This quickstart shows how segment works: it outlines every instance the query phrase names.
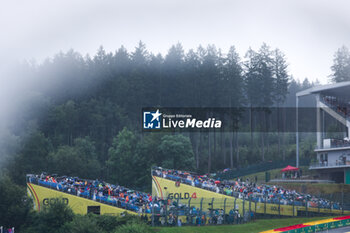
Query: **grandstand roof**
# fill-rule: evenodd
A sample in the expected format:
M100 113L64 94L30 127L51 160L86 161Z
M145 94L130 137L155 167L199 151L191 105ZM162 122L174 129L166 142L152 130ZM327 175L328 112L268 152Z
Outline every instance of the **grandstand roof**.
M334 96L339 96L350 97L350 81L348 81L344 82L336 83L324 85L320 85L301 91L297 93L296 94L297 97L320 93L327 95Z

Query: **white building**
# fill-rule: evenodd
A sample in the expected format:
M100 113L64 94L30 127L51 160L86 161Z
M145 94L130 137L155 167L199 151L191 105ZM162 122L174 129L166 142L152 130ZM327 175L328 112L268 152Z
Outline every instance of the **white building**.
M296 94L297 102L297 110L300 96L313 95L316 97L316 132L317 144L315 149L316 155L316 163L310 164L310 169L317 170L321 179L325 179L332 180L338 183L350 184L350 82L344 82L326 85L316 86L300 92ZM328 138L325 127L325 114L327 114L341 123L344 127L344 132L336 138ZM299 132L297 132L297 165L298 167L299 151ZM297 126L298 124L298 116L297 118Z

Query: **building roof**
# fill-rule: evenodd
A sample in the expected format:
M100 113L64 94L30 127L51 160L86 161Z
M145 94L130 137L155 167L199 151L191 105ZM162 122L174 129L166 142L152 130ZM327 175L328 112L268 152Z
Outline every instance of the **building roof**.
M350 97L350 81L345 81L347 82L333 83L334 84L321 85L315 86L302 91L296 93L296 96L299 97L308 95L313 94L321 93L325 95L336 96Z

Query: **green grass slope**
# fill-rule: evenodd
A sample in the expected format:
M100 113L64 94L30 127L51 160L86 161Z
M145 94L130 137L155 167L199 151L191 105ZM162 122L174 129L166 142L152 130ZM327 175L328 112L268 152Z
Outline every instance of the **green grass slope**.
M295 218L273 219L262 219L251 222L246 224L234 225L210 226L194 226L172 227L161 227L153 228L154 232L163 233L226 233L230 232L239 233L257 233L259 232L277 228L308 222L324 219L330 218L332 217L317 217L313 218Z

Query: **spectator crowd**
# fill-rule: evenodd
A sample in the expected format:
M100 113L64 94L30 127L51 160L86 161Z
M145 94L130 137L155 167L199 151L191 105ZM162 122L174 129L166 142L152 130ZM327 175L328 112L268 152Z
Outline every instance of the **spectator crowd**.
M349 118L350 116L350 103L348 100L344 100L336 97L334 96L322 96L322 99L325 104L330 107L335 111L347 118Z
M28 182L51 188L71 194L112 205L132 211L142 213L151 213L151 209L153 204L158 207L160 201L157 197L153 198L152 195L142 192L132 190L122 186L110 184L105 181L81 179L77 177L69 177L65 176L49 175L43 173L40 175L28 175Z
M213 209L208 212L203 211L198 208L177 202L177 200L162 200L149 194L129 189L125 187L111 184L98 180L89 180L76 177L58 176L56 174L50 175L43 173L40 175L27 175L28 182L74 195L111 205L138 213L143 221L150 223L153 222L154 225L159 225L182 226L182 224L191 225L219 225L225 223L234 224L238 224L246 222L250 220L253 213L247 213L243 216L236 210L232 209L228 214L223 213L223 210ZM154 219L151 219L148 215L154 213Z
M237 180L226 180L220 181L210 177L208 174L204 175L198 175L193 173L176 170L163 169L159 167L153 169L153 175L167 179L201 188L225 195L232 196L242 199L248 199L255 202L262 202L286 205L305 206L309 207L333 209L341 209L341 205L336 202L332 202L326 199L300 193L295 190L286 189L275 185L259 184L252 182L248 179L244 181L238 178Z
M204 210L180 202L176 199L170 199L164 200L147 193L133 190L119 185L115 185L99 180L91 180L74 177L43 174L39 175L27 175L27 182L36 184L70 194L111 205L138 213L144 221L150 222L154 225L168 225L181 226L182 224L191 225L202 225L238 224L248 222L254 217L254 213L249 211L243 211L243 217L237 209L226 209L226 213L221 209L208 209L209 211ZM178 183L182 183L214 192L242 199L250 200L254 202L262 202L286 205L305 206L309 207L335 209L341 209L340 203L332 202L326 199L300 193L294 190L285 189L275 185L259 184L252 182L248 179L244 181L240 179L234 180L217 180L209 175L198 175L194 173L176 170L164 169L155 166L152 170L152 175L172 180ZM154 218L148 217L153 213Z

